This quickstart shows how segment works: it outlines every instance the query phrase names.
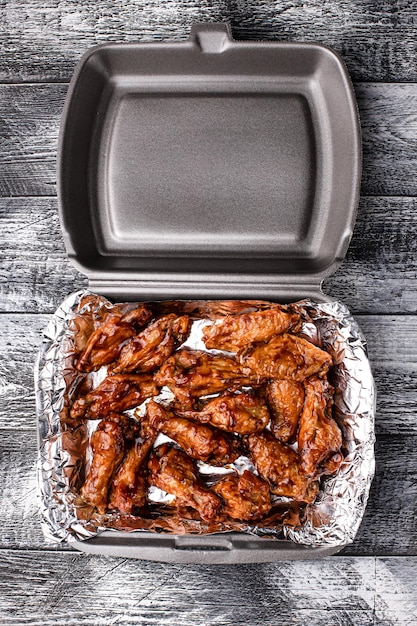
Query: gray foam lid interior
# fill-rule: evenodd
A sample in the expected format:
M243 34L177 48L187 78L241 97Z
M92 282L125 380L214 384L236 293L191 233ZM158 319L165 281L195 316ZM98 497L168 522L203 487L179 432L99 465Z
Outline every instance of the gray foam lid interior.
M319 291L321 282L344 258L352 232L359 195L361 160L359 120L351 83L341 59L328 48L314 44L233 41L227 24L196 24L187 42L108 44L91 49L81 60L71 83L62 119L58 163L59 206L63 233L69 255L74 264L89 277L90 286L101 294L128 298L137 296L180 297L266 296L288 298Z

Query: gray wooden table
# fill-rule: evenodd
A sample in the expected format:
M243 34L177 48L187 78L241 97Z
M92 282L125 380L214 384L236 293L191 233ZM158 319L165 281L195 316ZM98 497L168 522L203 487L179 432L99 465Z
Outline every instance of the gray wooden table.
M417 0L321 0L269 1L252 0L180 1L130 0L87 2L80 0L3 0L0 4L0 508L0 624L82 624L271 625L408 625L417 624L417 342ZM59 120L69 80L76 63L88 46L107 41L186 40L193 22L230 21L234 38L323 42L341 53L354 81L362 122L364 167L358 219L347 258L337 273L326 281L325 290L349 305L367 336L378 389L376 471L367 511L355 542L338 555L322 561L233 566L172 565L84 555L62 545L46 545L40 529L36 496L36 433L32 366L42 330L52 313L66 295L86 285L86 280L67 261L58 222L55 168Z

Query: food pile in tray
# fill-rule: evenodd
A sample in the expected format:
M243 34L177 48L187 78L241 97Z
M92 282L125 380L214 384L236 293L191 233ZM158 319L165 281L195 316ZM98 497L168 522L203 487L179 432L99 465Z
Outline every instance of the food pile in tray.
M81 441L71 480L74 502L85 518L100 517L106 527L195 532L242 529L255 524L258 528L279 527L283 522L295 526L301 523L303 508L317 499L323 477L336 473L343 461L343 434L333 415L333 388L329 380L333 363L304 307L251 301L186 301L92 306L98 297L89 295L81 299L69 323L72 336L71 367L61 419L65 446L74 453L75 441Z

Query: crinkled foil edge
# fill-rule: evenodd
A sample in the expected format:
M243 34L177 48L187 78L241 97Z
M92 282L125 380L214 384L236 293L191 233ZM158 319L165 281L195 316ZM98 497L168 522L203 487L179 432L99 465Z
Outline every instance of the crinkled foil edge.
M345 305L338 301L319 303L303 300L299 305L307 311L327 348L336 362L333 384L336 388L334 414L344 432L345 459L337 474L325 480L317 500L306 507L302 526L282 525L277 530L275 538L284 538L301 545L313 547L326 546L341 547L353 541L363 517L375 469L374 452L374 424L376 395L374 382L367 354L365 339L358 325ZM60 419L65 400L66 386L65 375L68 370L68 355L63 348L70 333L68 323L81 299L93 294L84 290L69 295L54 314L45 330L35 367L35 381L38 427L38 457L37 468L39 503L44 536L49 542L78 541L94 537L107 528L96 521L79 518L68 481L69 454L64 450ZM252 535L274 537L273 530L255 526L249 526L244 530ZM107 302L103 297L100 302L106 306Z

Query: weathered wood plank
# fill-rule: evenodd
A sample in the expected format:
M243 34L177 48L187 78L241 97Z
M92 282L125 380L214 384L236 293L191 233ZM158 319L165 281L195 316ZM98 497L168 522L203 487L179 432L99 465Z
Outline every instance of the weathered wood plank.
M182 0L124 0L91 4L75 0L5 0L0 5L0 82L40 81L67 82L80 56L89 46L107 41L185 40L193 22L230 20L235 38L325 42L341 53L355 81L412 81L416 84L382 84L358 82L355 87L360 108L364 146L363 197L360 205L357 225L345 263L326 283L326 291L349 304L367 336L378 389L376 473L365 518L354 543L341 554L322 562L265 564L234 567L180 566L84 555L71 550L67 545L45 545L39 524L36 494L36 439L32 367L41 332L51 313L67 293L85 285L85 279L70 266L63 247L56 210L56 149L59 121L67 86L63 84L0 85L0 299L0 444L0 622L10 624L166 624L177 626L220 624L248 626L253 624L327 626L414 626L417 622L417 430L416 409L417 317L394 315L417 312L416 254L417 184L414 174L417 164L417 0L352 0L273 2L237 2Z
M417 316L358 316L357 319L367 339L371 363L376 381L377 393L377 408L376 431L378 435L417 434L416 405L415 400L417 373ZM0 318L0 406L0 428L12 428L22 430L33 427L35 413L33 381L33 366L41 340L42 332L51 317L47 315L2 314Z
M0 85L0 137L2 137L2 147L0 155L0 196L56 195L56 155L60 118L68 85L50 84L48 85Z
M417 78L415 59L417 53L415 7L413 0L402 2L391 0L364 2L360 0L339 0L324 3L319 0L288 2L250 0L245 2L225 2L218 0L202 3L195 0L172 0L161 4L153 0L134 1L122 0L116 3L98 3L93 7L79 0L48 0L40 5L36 0L4 0L0 7L0 21L3 25L3 35L0 41L0 80L9 82L23 80L68 80L78 59L90 46L107 41L157 41L162 39L179 40L187 39L192 23L211 21L230 21L235 39L262 39L318 42L330 45L341 54L354 78L358 80L411 81Z
M417 437L404 437L381 435L377 439L375 450L376 466L376 473L371 488L370 496L363 520L354 542L344 550L344 554L357 555L370 554L381 555L401 555L410 554L417 555L417 457L414 448L417 443Z
M346 259L339 270L324 283L324 291L346 303L354 314L367 313L414 313L417 309L417 198L367 198L361 199L354 233ZM52 312L69 293L86 286L86 278L75 270L69 262L64 247L59 223L56 198L35 198L0 198L0 312Z
M45 546L40 523L37 490L36 465L37 459L36 428L34 422L32 428L25 431L0 431L0 474L2 478L0 489L0 518L3 529L1 533L0 548L9 547L17 548L40 547Z
M38 350L41 343L42 333L48 322L48 316L29 315L11 316L1 315L0 321L0 428L12 429L24 431L30 430L33 434L36 413L33 374L34 365Z
M0 199L0 311L43 312L53 312L68 294L87 285L87 280L70 263L65 251L60 228L57 206L57 198L16 198Z
M392 313L415 313L417 309L417 229L417 202L415 198L396 198L367 197L360 201L355 229L345 261L336 273L324 282L324 291L346 303L353 312L394 314Z
M417 195L417 186L413 173L417 168L417 84L410 85L402 84L395 85L357 84L356 89L361 121L363 145L363 166L362 195ZM394 175L397 181L388 180L390 170ZM395 93L395 101L392 99Z
M381 558L376 560L376 567L375 572L377 601L375 606L376 624L393 624L397 625L408 624L412 625L417 623L417 592L415 583L417 574L417 564L414 559Z
M36 85L0 85L0 135L2 139L2 152L0 158L0 196L56 195L56 154L59 122L67 87L61 84L40 84ZM364 157L363 162L362 195L417 196L417 179L413 174L417 168L417 84L371 84L358 83L356 89L362 124Z
M373 316L358 316L357 320L366 336L370 360L376 382L377 394L376 431L378 435L387 435L391 433L404 434L409 431L403 420L403 415L408 414L407 421L416 423L417 410L416 405L417 361L417 317ZM412 426L413 434L417 432Z
M323 562L299 562L238 566L176 566L114 558L94 557L74 553L22 552L2 551L2 574L0 580L0 609L6 624L48 625L57 623L74 624L168 624L178 626L203 626L214 624L248 626L254 624L333 626L369 626L376 624L411 626L417 616L412 571L416 566L416 558L398 559L333 557ZM388 572L395 587L385 586ZM377 576L381 574L385 577L382 581Z
M379 437L376 447L376 461L377 469L365 515L355 541L343 551L346 555L417 555L417 436L406 436L391 435ZM49 548L42 535L39 521L35 471L37 454L35 428L24 431L0 430L0 474L2 478L0 485L0 548L29 549L45 550ZM59 549L65 549L66 545L60 545Z

